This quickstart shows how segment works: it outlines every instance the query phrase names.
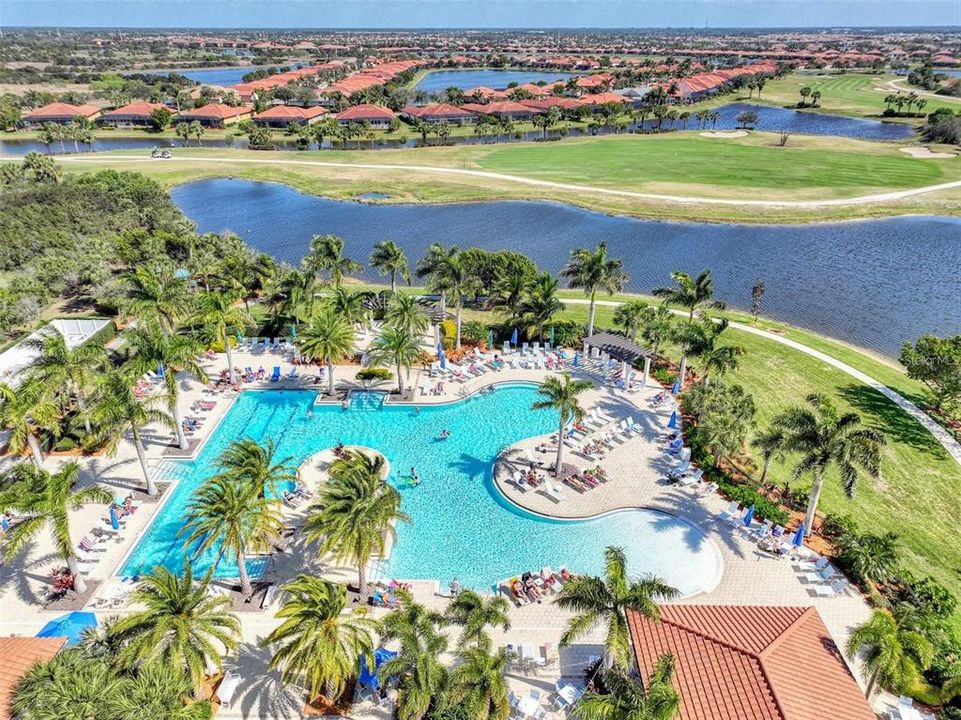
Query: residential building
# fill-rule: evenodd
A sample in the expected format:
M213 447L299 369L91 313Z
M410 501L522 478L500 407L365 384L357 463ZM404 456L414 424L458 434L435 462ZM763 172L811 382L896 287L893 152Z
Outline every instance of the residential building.
M335 116L340 125L347 125L353 123L368 123L371 127L382 128L388 128L397 115L387 107L369 104L361 104L350 107Z
M133 102L102 114L99 120L100 124L119 128L124 127L144 127L153 125L151 114L159 109L169 109L164 104L139 101ZM176 111L171 111L172 116L176 115Z
M41 125L49 122L57 124L71 124L79 119L94 120L100 115L101 109L95 106L87 105L73 105L65 103L54 102L29 112L22 116L22 121L25 126L32 127Z
M259 125L272 128L285 128L292 123L311 125L329 113L325 108L314 106L305 108L292 106L277 105L253 116L253 121Z
M236 123L243 119L251 117L253 109L247 106L233 106L217 103L211 103L198 108L182 112L178 118L178 122L188 122L197 121L208 127L221 127Z

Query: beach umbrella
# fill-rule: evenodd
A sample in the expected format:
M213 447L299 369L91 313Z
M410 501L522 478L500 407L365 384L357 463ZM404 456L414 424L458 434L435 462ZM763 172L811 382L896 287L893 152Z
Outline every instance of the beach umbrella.
M120 528L119 520L118 519L115 506L111 505L109 509L109 514L111 526L114 530L119 530Z
M579 353L575 352L572 364L573 367L578 367L579 365Z
M511 345L517 346L518 342L518 329L514 327L511 337Z
M487 344L488 348L493 349L494 347L494 335L493 330L489 330L487 337Z
M42 638L67 637L67 646L77 644L80 640L85 629L97 626L98 622L95 613L76 611L66 614L47 623L35 637Z
M795 547L801 547L804 541L805 527L804 522L801 522L799 526L792 539L792 545Z
M292 338L296 338L297 336L297 328L296 324L295 324L291 326L290 331L290 337Z
M673 429L677 428L678 423L677 412L678 411L674 410L671 415L669 420L667 424L667 428Z
M751 505L746 512L744 516L743 523L745 527L750 527L752 522L755 511L755 506Z
M671 391L671 395L677 395L680 391L681 387L680 378L677 378L672 386Z
M379 648L374 651L374 668L373 673L367 666L366 660L362 655L360 663L360 673L358 680L361 684L366 685L378 691L379 687L379 682L377 678L376 671L384 662L396 656L398 653L383 648Z
M156 373L160 378L164 378L165 376L165 370L163 365L159 365L157 369Z
M437 352L440 368L445 371L447 367L447 362L446 355L443 348L443 344L438 344L437 348Z
M550 334L549 339L551 345L553 346L555 343L555 328L552 326L550 330Z
M242 334L238 331L235 335L235 338L238 345L242 342L243 338Z

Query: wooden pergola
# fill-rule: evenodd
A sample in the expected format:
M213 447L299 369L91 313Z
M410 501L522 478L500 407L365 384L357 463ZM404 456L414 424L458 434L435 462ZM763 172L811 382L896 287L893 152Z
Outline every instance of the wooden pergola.
M649 378L651 365L654 355L651 351L624 335L612 332L599 332L583 340L584 355L587 357L591 348L596 350L604 359L612 359L621 363L622 375L626 384L628 377L628 367L643 359L644 365L642 388L646 387Z

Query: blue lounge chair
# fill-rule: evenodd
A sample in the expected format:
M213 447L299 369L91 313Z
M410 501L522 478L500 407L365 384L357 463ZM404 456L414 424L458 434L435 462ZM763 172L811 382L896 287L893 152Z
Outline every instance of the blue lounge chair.
M272 373L269 379L271 383L272 382L276 382L280 380L281 370L280 366L274 366Z

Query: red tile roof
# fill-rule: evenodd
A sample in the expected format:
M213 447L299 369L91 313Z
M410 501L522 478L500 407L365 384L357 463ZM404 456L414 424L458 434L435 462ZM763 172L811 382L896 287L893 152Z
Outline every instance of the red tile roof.
M636 660L643 681L648 678L659 655L670 652L676 660L675 684L682 697L680 720L817 720L824 718L842 718L846 720L875 720L875 717L815 608L688 605L668 605L661 607L660 622L653 622L636 613L628 612L628 621Z
M217 118L222 120L239 116L251 113L251 107L239 106L235 107L222 104L213 103L181 113L180 120L187 120L203 118Z
M584 95L580 99L583 104L595 105L597 106L609 103L615 103L622 104L628 101L627 99L621 95L610 92L603 92L603 93Z
M291 106L278 105L270 108L260 113L254 115L254 119L304 121L313 119L328 112L327 110L321 107L310 107L306 108Z
M579 99L553 96L539 99L522 100L520 103L534 110L539 111L545 110L555 106L559 107L563 110L572 111L585 104Z
M469 110L446 103L435 103L421 106L413 105L406 105L401 112L414 117L445 118L459 119L467 117L471 117L475 114Z
M170 110L166 106L160 103L141 102L133 102L110 111L104 114L104 118L109 118L117 116L139 116L148 117L156 110L162 108Z
M67 641L65 637L42 638L28 637L0 637L0 718L6 720L12 717L10 702L16 685L34 663L47 661L57 654Z
M95 116L100 112L100 108L89 105L72 105L66 103L54 102L34 110L24 115L24 119L29 121L40 120L47 118L72 117L91 117Z
M346 109L337 115L337 121L355 121L391 119L396 117L394 113L386 107L369 104L361 104Z
M503 114L512 114L516 113L531 114L534 110L518 102L507 100L505 101L495 102L478 106L470 103L469 110L474 110L479 107L479 112L496 115ZM463 106L468 108L468 103Z

